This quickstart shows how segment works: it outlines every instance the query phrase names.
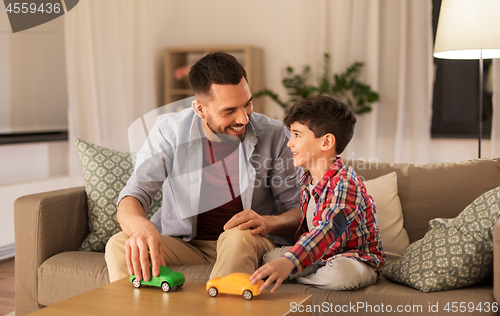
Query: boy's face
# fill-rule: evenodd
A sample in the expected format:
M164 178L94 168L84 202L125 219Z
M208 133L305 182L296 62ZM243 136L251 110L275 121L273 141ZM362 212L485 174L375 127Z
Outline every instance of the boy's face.
M321 157L323 152L321 148L324 141L323 137L316 138L313 132L309 128L309 127L298 122L295 122L290 125L291 137L287 145L291 150L293 155L294 165L296 167L304 167L309 169L319 163L318 159L325 159Z

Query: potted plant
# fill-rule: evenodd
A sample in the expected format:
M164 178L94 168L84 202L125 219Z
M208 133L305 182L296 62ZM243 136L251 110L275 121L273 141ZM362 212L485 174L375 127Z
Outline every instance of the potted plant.
M316 95L327 95L343 101L350 106L356 114L363 114L371 111L371 104L379 100L379 94L372 90L370 86L359 81L358 79L364 63L358 62L353 63L342 73L331 76L330 55L325 52L322 66L323 72L322 76L314 82L310 65L304 67L301 73L296 73L293 67L289 66L285 69L282 80L283 85L287 90L290 97L289 101L283 101L276 93L269 89L264 89L256 93L254 97L258 97L266 95L270 97L282 107L287 114L289 109L296 101L301 99Z

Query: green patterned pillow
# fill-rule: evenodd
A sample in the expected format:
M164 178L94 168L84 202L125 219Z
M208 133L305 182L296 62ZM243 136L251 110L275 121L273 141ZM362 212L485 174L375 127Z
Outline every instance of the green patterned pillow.
M385 278L411 286L423 292L429 292L459 288L469 286L485 279L492 274L493 266L493 229L500 215L500 186L483 194L467 207L455 219L434 219L429 222L430 230L422 239L412 243L400 259L383 267L381 272Z
M116 204L120 192L133 172L133 166L131 154L117 151L91 144L79 139L75 139L75 141L80 158L83 167L86 184L85 189L86 190L89 216L89 226L90 232L79 249L83 251L89 251L104 252L106 244L110 237L122 230L121 229L116 218ZM155 197L147 215L148 220L160 206L162 199L161 190Z

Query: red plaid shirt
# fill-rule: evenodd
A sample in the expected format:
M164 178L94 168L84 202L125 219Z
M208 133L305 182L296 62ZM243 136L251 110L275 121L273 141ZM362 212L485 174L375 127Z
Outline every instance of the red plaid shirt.
M364 262L373 268L379 273L385 259L377 221L376 208L372 198L368 195L364 184L351 167L343 164L342 158L338 157L314 189L312 193L317 205L312 229L307 232L306 213L310 197L308 188L311 178L311 173L307 170L301 178L302 192L300 202L303 214L300 226L296 234L298 241L284 256L292 260L300 271L318 260L326 261L328 259L339 257L351 257Z

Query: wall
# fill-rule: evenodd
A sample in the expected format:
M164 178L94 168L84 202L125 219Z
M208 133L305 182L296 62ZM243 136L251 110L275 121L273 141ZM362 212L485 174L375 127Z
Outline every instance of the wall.
M195 0L186 0L182 1L171 1L160 10L165 16L165 33L169 35L165 45L172 46L250 44L264 49L264 65L266 85L284 97L287 93L281 85L281 74L285 66L292 65L300 68L305 64L317 65L321 56L316 54L317 50L312 44L309 39L314 37L306 34L314 32L315 25L308 24L311 20L303 17L309 14L315 14L314 7L307 1L266 1L262 0L252 1L237 1L211 0L209 8ZM265 114L271 117L279 119L283 118L283 111L277 104L266 98L265 105ZM209 9L211 14L206 14Z
M0 81L0 133L4 130L10 130L11 96L10 89L11 91L10 76L10 39L9 41L10 34L6 33L9 29L10 25L7 20L5 11L0 10Z
M24 144L0 145L0 186L6 186L20 183L28 181L39 180L52 177L68 176L68 141L58 141L56 142L45 142Z
M67 173L67 162L68 142L62 141L58 142L37 143L27 144L5 145L0 146L0 215L2 219L0 222L0 260L12 256L14 249L14 218L13 205L15 200L20 196L70 187L71 183Z
M278 93L282 97L286 97L286 92L281 83L281 75L286 65L291 65L298 69L307 64L311 65L316 70L321 57L322 48L315 39L320 36L321 28L325 15L317 9L323 1L318 1L317 5L311 5L310 1L287 0L277 0L273 1L257 0L249 2L237 1L216 0L210 1L210 14L206 14L207 8L195 0L165 2L158 13L165 16L164 22L165 32L169 36L165 41L168 46L243 44L249 44L263 48L264 52L265 85ZM431 153L428 162L458 161L477 158L477 139L431 139ZM283 110L266 96L264 113L271 117L279 119L283 119ZM483 140L482 157L490 157L489 140Z
M266 85L284 97L286 93L281 84L281 73L285 66L292 65L299 68L305 64L316 66L321 56L316 53L324 50L309 36L318 30L323 16L309 1L287 0L266 0L244 1L211 0L209 6L202 2L194 0L174 1L153 1L159 8L150 15L161 28L156 40L161 43L162 48L155 52L155 58L163 58L163 46L249 44L264 48L264 64ZM51 106L65 101L65 94L64 63L62 25L64 16L30 31L17 34L15 40L8 39L10 28L4 11L0 10L0 126L11 127L10 117L25 117L11 112L21 110L26 103L36 103L42 98L54 100L28 113L61 117L67 114L62 111L54 111ZM12 205L17 196L66 187L72 185L67 177L67 148L73 143L58 142L0 146L0 215L4 220L0 221L0 247L11 245L14 241ZM429 162L457 161L477 158L477 140L454 140L436 139L431 141L432 156ZM283 113L280 107L270 100L265 100L266 115L282 120ZM484 141L483 157L489 157L489 141ZM19 70L18 76L11 79L12 67ZM157 71L160 95L162 70ZM37 60L25 55L31 51L37 53ZM37 49L27 43L33 39L38 44ZM27 76L29 69L36 71L33 77ZM55 42L39 40L43 37L52 38ZM55 56L49 56L51 49L56 49ZM49 61L53 64L48 69L44 61ZM20 107L4 106L13 102ZM44 93L48 88L54 93ZM35 35L34 30L43 31ZM29 85L32 89L24 89Z
M64 16L34 28L13 34L8 21L7 14L4 10L0 10L0 121L0 133L48 130L59 130L67 128L67 101L64 42Z
M13 34L5 10L0 10L0 133L67 129L67 102L64 43L64 19L59 18L32 29ZM13 255L14 247L14 222L13 203L19 196L69 187L68 168L68 142L44 142L24 144L0 145L0 219L0 260Z
M431 160L428 162L455 162L478 158L478 139L431 139ZM499 157L492 157L491 152L491 141L483 139L481 142L481 158L497 158Z

